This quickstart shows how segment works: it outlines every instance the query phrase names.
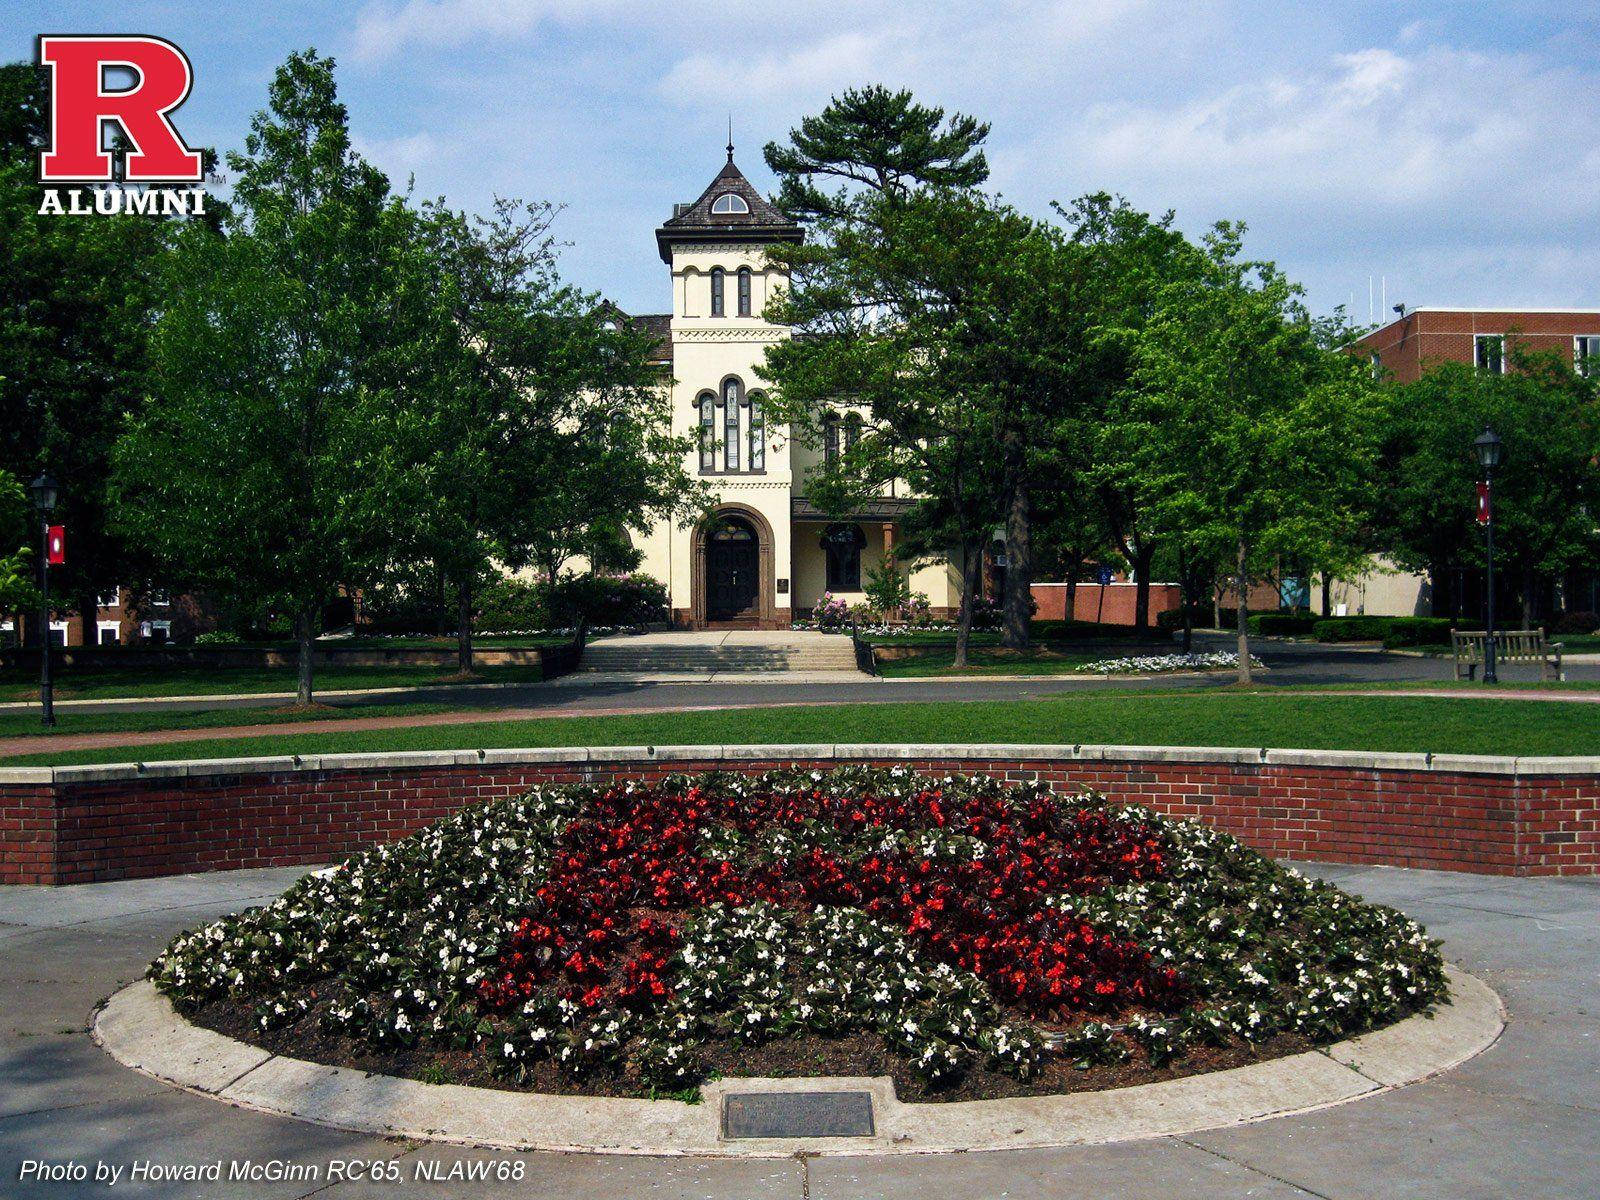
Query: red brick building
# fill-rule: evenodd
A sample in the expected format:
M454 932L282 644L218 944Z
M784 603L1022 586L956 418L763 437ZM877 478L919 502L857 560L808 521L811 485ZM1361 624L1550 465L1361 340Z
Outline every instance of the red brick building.
M1529 351L1555 351L1584 370L1600 370L1600 309L1485 309L1421 308L1407 313L1355 342L1351 351L1367 356L1399 383L1415 382L1430 366L1444 362L1459 362L1497 371L1507 370L1513 344Z

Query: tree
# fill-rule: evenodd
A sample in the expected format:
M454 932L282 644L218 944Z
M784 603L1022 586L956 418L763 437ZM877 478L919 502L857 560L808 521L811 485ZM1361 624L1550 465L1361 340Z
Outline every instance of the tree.
M550 228L554 207L501 200L491 218L473 220L438 205L430 206L419 226L426 243L417 284L434 335L422 342L411 389L407 470L401 507L416 514L400 556L435 564L455 601L459 668L471 671L473 592L497 566L539 566L552 580L575 554L617 560L630 527L643 531L653 517L684 518L701 507L701 492L684 467L690 444L671 436L669 402L653 342L594 297L560 282Z
M1506 444L1503 465L1497 470L1494 495L1497 558L1522 591L1525 626L1538 615L1537 578L1600 562L1600 544L1593 515L1600 507L1600 379L1582 376L1558 355L1526 352L1512 340L1508 374L1484 372L1465 364L1441 363L1410 384L1391 386L1384 434L1377 525L1386 552L1403 569L1430 572L1435 582L1435 612L1447 610L1451 567L1483 565L1483 541L1473 520L1475 484L1481 473L1470 443L1487 426L1492 426Z
M1068 207L1056 206L1086 258L1091 349L1086 362L1082 385L1087 391L1081 438L1088 448L1085 470L1094 490L1100 517L1135 579L1135 626L1148 628L1150 585L1156 555L1169 534L1138 485L1132 462L1143 453L1143 425L1126 407L1136 392L1130 385L1135 367L1132 353L1162 291L1194 275L1199 261L1193 246L1173 225L1173 213L1155 218L1104 192L1084 196Z
M142 409L147 395L148 339L156 282L175 222L151 216L119 214L76 220L38 213L37 155L47 142L47 77L34 63L0 65L0 425L7 433L0 445L0 468L23 481L46 469L64 483L58 517L71 531L71 559L51 572L64 603L76 604L89 631L94 628L100 590L142 574L148 564L113 528L108 488L113 447L126 417Z
M293 613L298 648L298 702L312 703L312 650L324 604L373 577L384 558L396 517L390 484L396 469L392 420L402 406L407 340L420 334L406 326L409 309L391 305L390 273L408 271L409 217L390 197L386 179L351 150L345 107L337 101L332 61L309 51L291 54L270 84L268 109L255 115L244 153L228 156L235 179L233 210L222 235L198 225L182 231L164 277L165 299L154 334L155 404L136 418L116 451L118 512L129 534L153 548L171 572L235 598Z
M1186 545L1203 554L1229 554L1235 590L1240 682L1251 681L1247 620L1248 586L1285 558L1348 568L1365 557L1363 533L1375 459L1379 404L1370 374L1355 358L1325 349L1300 300L1300 290L1270 264L1240 259L1242 228L1223 223L1205 239L1203 260L1194 276L1161 288L1147 323L1126 335L1134 372L1125 403L1135 452L1127 458L1138 500L1164 528L1183 530Z

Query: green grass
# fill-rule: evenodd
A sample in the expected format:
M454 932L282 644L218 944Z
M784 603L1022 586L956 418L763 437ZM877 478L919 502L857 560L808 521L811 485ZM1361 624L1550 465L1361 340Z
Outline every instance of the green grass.
M401 704L297 709L286 707L235 707L197 710L191 709L126 712L80 712L69 709L56 709L57 724L50 728L42 727L37 710L0 714L0 738L33 736L43 739L64 735L123 732L151 732L181 729L199 729L376 717L398 717L452 711L460 706L438 703L407 703Z
M978 675L993 674L1045 675L1077 672L1084 664L1113 656L1116 652L1108 649L1097 652L1063 649L1047 646L1035 646L1026 651L1008 650L997 646L969 647L968 666L958 673L954 667L954 645L938 644L922 648L913 656L901 658L878 658L878 672L886 678L913 678L957 673Z
M209 739L119 751L98 750L32 754L4 760L10 764L75 763L264 755L554 746L820 742L952 742L1165 744L1517 755L1600 754L1600 705L1458 699L1209 691L1203 693L1087 694L1030 701L961 703L957 702L758 708L609 717L554 718L345 732Z
M69 669L58 673L55 686L56 699L160 698L168 696L245 694L263 692L293 692L297 686L294 667L228 668L165 665L82 671ZM324 667L315 672L315 688L320 692L347 689L420 686L462 682L452 678L452 669L435 666ZM0 673L0 701L32 701L38 698L38 682L35 673L10 670ZM477 683L538 682L543 678L539 665L479 666Z

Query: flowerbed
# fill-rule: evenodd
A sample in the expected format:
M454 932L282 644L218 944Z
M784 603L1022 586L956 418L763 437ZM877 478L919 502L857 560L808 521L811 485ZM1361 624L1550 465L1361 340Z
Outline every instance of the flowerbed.
M156 984L193 1020L285 1053L431 1079L607 1094L687 1094L712 1074L893 1074L903 1096L956 1098L1076 1090L1228 1065L1339 1038L1425 1008L1446 994L1440 955L1413 921L1277 866L1222 834L1091 795L1059 797L1040 787L846 767L840 771L678 777L659 784L535 789L524 797L467 809L404 841L354 856L334 871L304 879L275 902L178 937L151 967Z
M1080 670L1088 673L1107 674L1146 674L1182 671L1236 669L1240 661L1237 652L1195 653L1122 657L1105 659L1085 664ZM1251 663L1255 668L1264 666L1260 659L1252 654Z

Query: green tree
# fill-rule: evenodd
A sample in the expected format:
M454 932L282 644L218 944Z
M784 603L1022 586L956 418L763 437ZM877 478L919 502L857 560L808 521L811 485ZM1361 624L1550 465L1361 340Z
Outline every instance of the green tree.
M59 591L64 607L76 607L92 631L97 611L96 594L109 584L136 579L148 569L144 558L112 526L109 488L112 450L125 419L143 408L147 396L148 337L156 285L174 222L157 217L118 215L72 218L38 214L37 154L46 142L47 77L31 62L0 65L0 428L0 468L25 482L46 469L64 484L57 519L69 528L71 552L67 564L52 569L52 591Z
M434 204L419 224L426 241L418 287L432 335L421 341L409 396L406 479L395 503L413 514L400 555L435 564L455 603L459 669L471 671L473 593L499 567L538 566L552 581L574 555L617 561L629 527L643 532L654 518L685 518L702 507L700 490L683 467L691 445L670 435L670 403L653 343L612 309L560 280L549 226L556 209L500 200L491 218L474 220Z
M298 700L312 703L312 650L324 604L373 577L386 554L397 515L389 487L396 471L393 420L403 406L410 309L392 305L391 273L407 274L411 219L389 196L387 180L351 150L345 107L337 101L332 61L308 51L290 55L270 84L268 108L254 117L244 153L228 156L235 183L233 208L223 235L199 226L183 230L164 277L165 300L154 335L155 393L160 400L133 421L116 454L118 511L130 536L153 548L170 571L224 595L291 612L299 649Z
M1286 559L1346 568L1362 563L1381 406L1369 371L1353 358L1325 348L1300 299L1300 290L1270 264L1240 259L1242 228L1224 223L1205 238L1203 264L1194 276L1161 289L1147 323L1126 335L1134 369L1125 409L1133 451L1126 460L1139 503L1166 529L1180 529L1193 552L1231 559L1238 634L1239 680L1251 680L1246 608L1249 586Z
M1440 363L1413 383L1392 386L1384 439L1377 525L1385 551L1401 568L1432 574L1436 613L1450 610L1449 583L1455 566L1482 567L1484 543L1474 519L1475 485L1481 474L1471 442L1486 427L1493 427L1505 442L1504 462L1495 477L1496 561L1520 587L1525 627L1539 616L1539 579L1600 562L1600 546L1594 515L1600 506L1600 380L1578 374L1558 355L1526 352L1512 339L1508 374L1488 373L1464 364Z

